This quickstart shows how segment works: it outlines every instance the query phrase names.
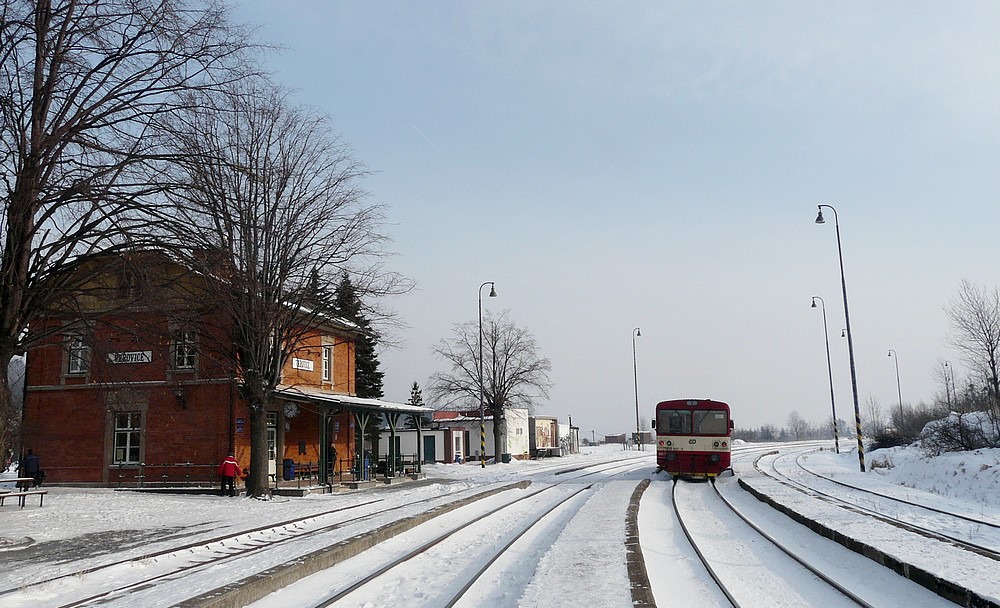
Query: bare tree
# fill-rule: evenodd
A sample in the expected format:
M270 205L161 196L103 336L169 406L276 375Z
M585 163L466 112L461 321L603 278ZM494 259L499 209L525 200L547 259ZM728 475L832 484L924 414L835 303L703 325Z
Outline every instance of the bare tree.
M996 434L1000 434L1000 289L995 287L991 290L981 288L963 280L958 293L952 300L945 310L951 320L953 332L948 342L959 351L969 368L985 379L988 401L987 410Z
M84 254L128 246L146 232L146 216L140 211L162 184L150 179L145 163L161 156L151 132L162 118L178 109L178 92L210 86L221 79L241 78L239 55L249 46L244 33L226 22L224 6L175 0L0 0L0 176L3 180L0 257L0 363L5 367L12 357L48 336L26 329L90 278L75 264ZM12 418L6 375L0 374L0 438L5 438Z
M498 452L502 446L502 434L506 419L505 412L506 408L525 407L533 411L535 398L546 397L551 384L548 374L551 368L549 359L539 357L534 337L525 329L514 324L503 311L498 318L489 313L484 320L482 338L483 356L482 379L479 374L479 325L476 321L455 325L452 340L442 340L432 351L451 365L451 371L435 373L430 379L429 390L435 400L452 409L478 409L481 389L486 408L492 412L494 445Z
M798 441L806 438L810 431L810 425L795 409L789 413L787 423L789 431L795 438Z
M880 436L885 433L886 424L881 406L877 398L873 395L869 394L865 402L865 409L868 415L869 422L868 425L868 434L871 436Z
M282 367L300 346L301 338L337 313L335 293L330 288L344 272L351 272L356 290L363 286L366 295L397 293L404 284L397 276L381 272L377 262L387 238L380 233L382 208L368 203L357 184L365 173L330 127L327 117L290 105L285 92L262 80L244 81L219 95L194 99L175 135L178 146L188 154L173 182L187 181L189 188L170 193L176 215L172 227L178 255L185 256L188 264L216 278L213 305L221 315L233 347L228 365L238 380L238 387L250 410L251 457L248 493L255 496L267 495L266 409L280 381Z

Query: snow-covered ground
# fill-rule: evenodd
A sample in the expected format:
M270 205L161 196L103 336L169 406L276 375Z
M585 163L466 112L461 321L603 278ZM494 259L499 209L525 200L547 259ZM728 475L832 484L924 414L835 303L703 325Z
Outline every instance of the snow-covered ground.
M654 473L653 452L624 451L618 446L602 446L560 459L489 466L485 470L476 465L436 465L427 467L428 476L443 483L402 485L377 490L266 501L210 496L157 495L109 490L51 487L42 508L32 499L23 510L10 500L0 510L0 592L19 589L26 583L173 546L313 514L378 498L382 507L404 506L418 498L444 497L531 477L538 483L555 480L547 472L553 463L575 464L634 459L637 467L596 483L582 506L548 526L542 540L530 543L531 558L504 565L504 586L488 585L473 594L477 605L541 606L630 605L625 564L625 513L632 488L644 478L654 481L643 497L639 518L641 545L655 593L669 571L672 588L661 592L687 606L723 606L705 575L670 526L669 485ZM810 454L810 462L845 479L857 479L869 485L912 488L1000 521L1000 450L981 450L926 459L913 450L899 449L868 454L868 462L884 464L863 475L857 471L857 455L850 453L835 455L827 451ZM192 589L207 590L238 578L242 573L229 571L185 580L184 585L157 585L154 605L171 605L189 597ZM427 584L410 587L401 584L348 605L371 606L430 606ZM59 605L62 589L33 588L1 597L5 607ZM910 606L950 605L898 577L903 590L875 589L868 593L883 593L885 606L900 606L898 593L908 594ZM302 605L313 591L307 578L294 587L258 602L259 606ZM813 543L812 533L775 512L768 515L793 543ZM384 551L369 551L337 567L342 572L372 569L385 558ZM762 504L740 488L733 477L718 484L745 509L759 511ZM422 564L426 575L453 567L462 551L452 551L450 565L445 554ZM488 529L479 531L478 542L503 544L505 537ZM60 584L85 592L91 583L85 574ZM791 450L796 444L740 447L739 451ZM859 579L871 575L853 571L846 576ZM244 563L247 574L260 565ZM789 598L789 606L803 605L799 599ZM125 597L116 605L130 605ZM746 587L753 592L752 576Z

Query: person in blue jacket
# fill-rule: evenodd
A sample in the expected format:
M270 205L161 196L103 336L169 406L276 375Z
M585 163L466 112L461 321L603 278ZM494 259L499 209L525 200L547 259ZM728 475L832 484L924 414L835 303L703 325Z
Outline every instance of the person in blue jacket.
M44 473L41 468L40 462L40 458L34 453L32 449L28 449L21 467L21 477L28 477L33 478L32 487L38 487L42 482L44 478ZM26 490L27 486L27 482L26 481L23 486Z

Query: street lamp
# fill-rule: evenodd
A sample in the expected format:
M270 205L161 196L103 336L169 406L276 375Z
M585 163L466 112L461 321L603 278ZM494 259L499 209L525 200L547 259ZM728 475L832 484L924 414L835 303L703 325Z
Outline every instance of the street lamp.
M944 366L944 379L946 391L946 398L949 410L951 410L951 393L949 390L949 370L952 366L951 367L950 361L945 361ZM956 398L957 400L957 393Z
M833 421L833 434L835 442L835 451L839 455L839 439L837 425L837 418L834 395L834 388L832 376L832 367L829 344L828 327L825 308L825 302L821 296L813 296L811 308L816 308L816 300L820 301L823 315L825 342L828 367L828 371Z
M486 468L485 453L486 442L485 437L485 420L484 397L483 362L482 301L482 289L487 285L492 286L488 297L497 297L494 287L494 283L490 281L482 283L478 291L479 299L479 363L480 405L481 441L481 449L480 454L481 464L481 468ZM494 425L497 425L496 414L494 411ZM500 446L495 446L495 451L496 449Z
M635 338L641 336L640 328L636 327L632 332L633 362L635 394L636 416L636 427L637 431L636 436L636 440L641 448L644 448L641 437L641 433L639 413L639 405L637 387L637 378L636 355Z
M894 358L897 386L897 392L900 410L900 417L899 424L900 430L902 429L904 416L903 407L901 396L898 363L898 356L895 350L889 349L888 356Z
M845 330L848 343L851 378L855 416L859 463L861 472L865 472L864 446L863 441L862 427L858 394L853 344L849 315L848 300L839 227L839 219L836 209L829 205L818 205L819 211L815 221L818 224L825 224L822 209L826 207L833 211L835 218L835 224L842 284L843 299L845 314Z

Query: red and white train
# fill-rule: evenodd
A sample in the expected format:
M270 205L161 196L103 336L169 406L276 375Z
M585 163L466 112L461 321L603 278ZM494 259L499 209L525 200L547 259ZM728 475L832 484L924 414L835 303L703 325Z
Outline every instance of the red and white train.
M730 417L730 408L726 403L710 400L685 399L664 401L657 404L653 426L656 431L657 461L658 470L664 470L674 477L698 477L709 478L717 476L731 466L730 454L733 423Z

